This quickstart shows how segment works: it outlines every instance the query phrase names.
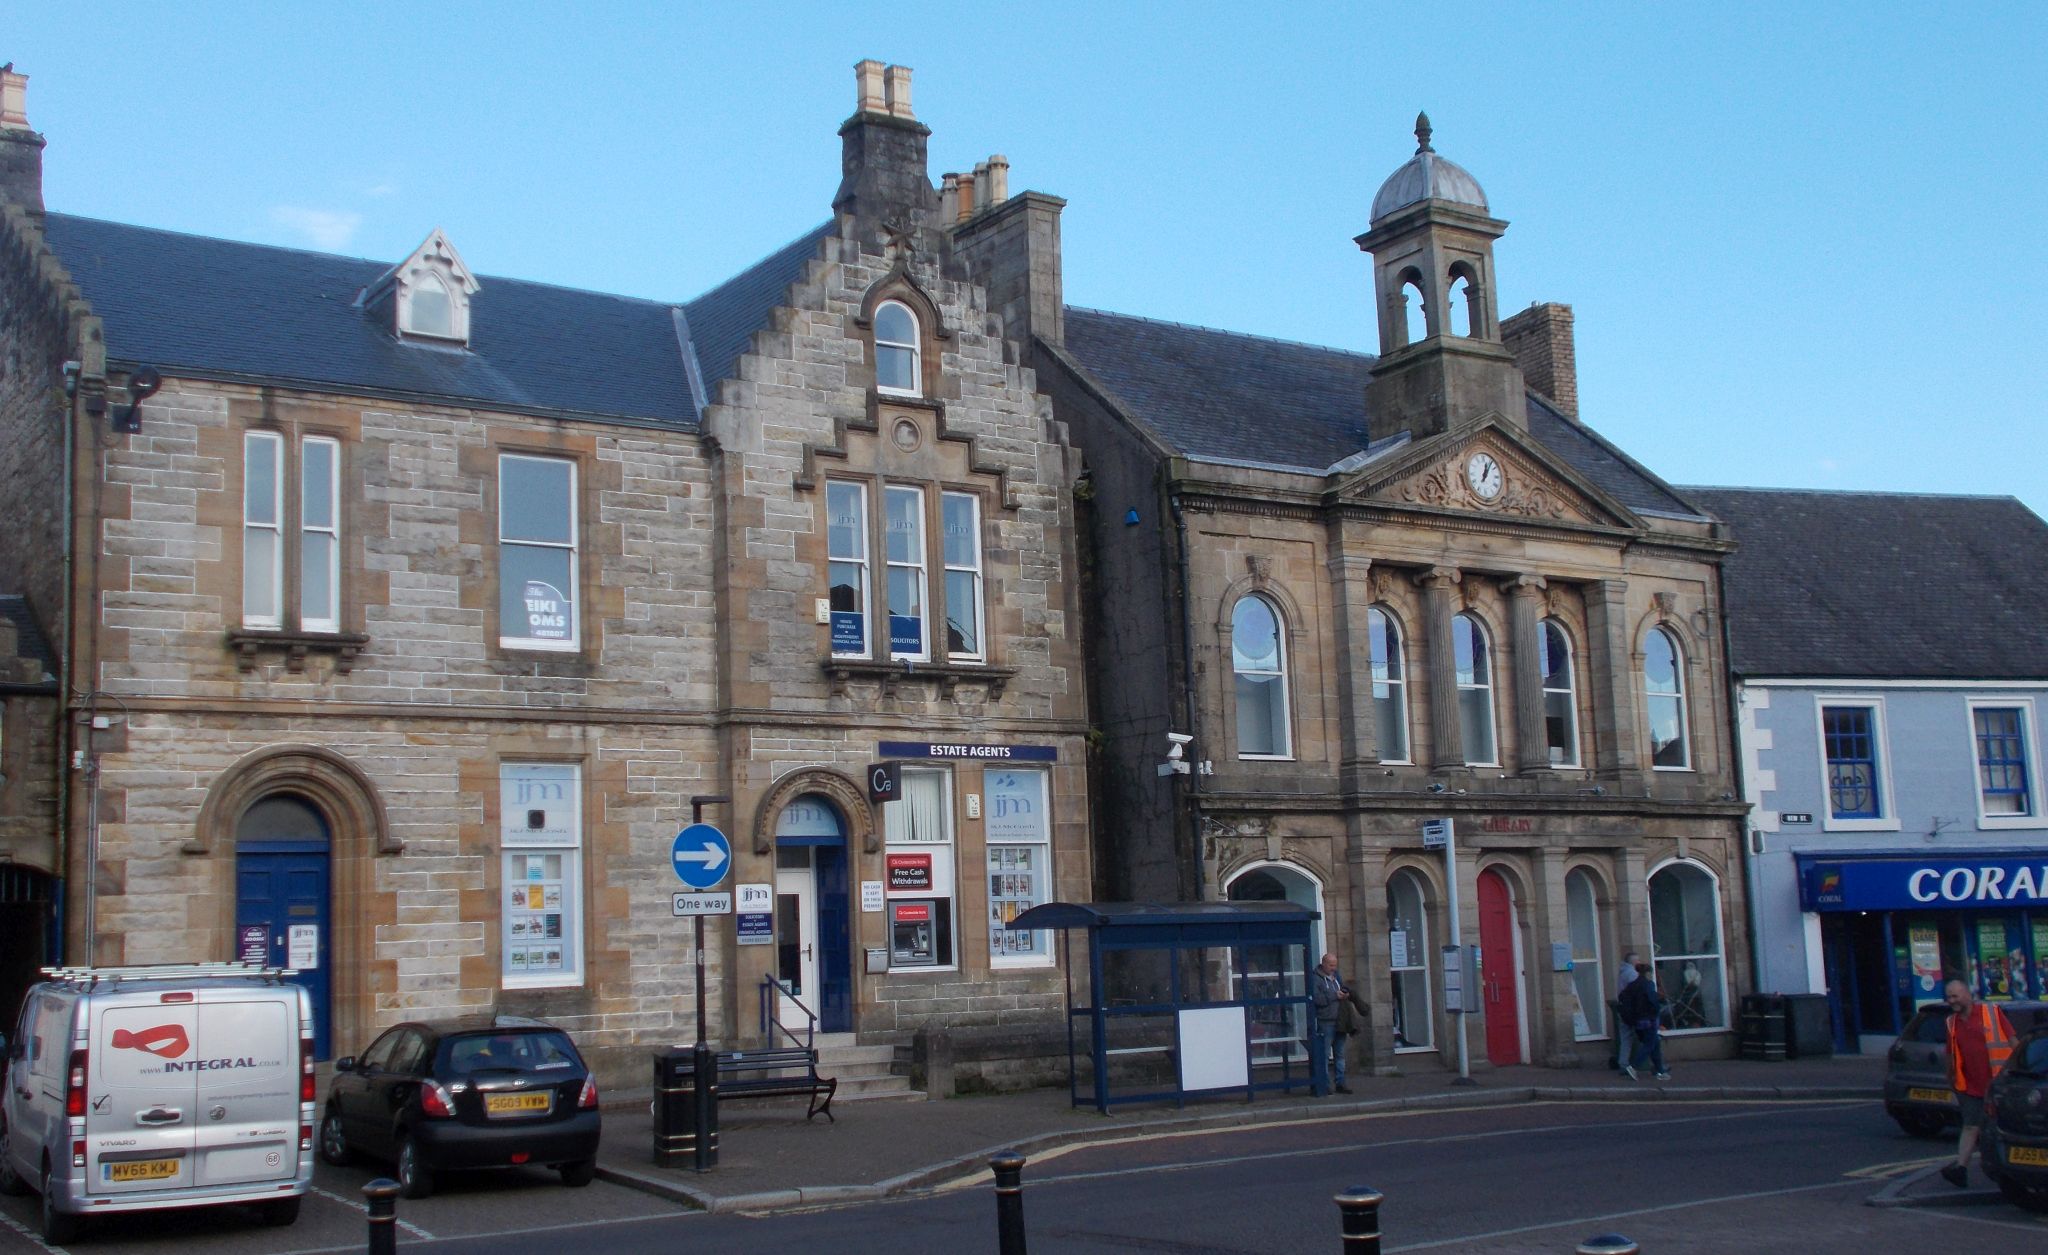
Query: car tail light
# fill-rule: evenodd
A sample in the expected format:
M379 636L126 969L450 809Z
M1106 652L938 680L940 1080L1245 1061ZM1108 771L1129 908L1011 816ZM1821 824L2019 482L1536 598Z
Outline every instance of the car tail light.
M70 1117L84 1117L87 1113L87 1085L88 1051L75 1049L70 1056L68 1070L65 1104L66 1115Z
M454 1113L452 1100L448 1092L440 1083L425 1080L421 1085L420 1098L423 1113L431 1117L452 1117Z
M579 1109L596 1109L599 1104L599 1093L593 1076L586 1076L576 1104Z
M300 1053L301 1069L300 1101L305 1102L312 1102L316 1100L316 1084L314 1058L314 1042L311 1036L302 1036Z
M72 1141L72 1166L76 1168L84 1168L86 1160L86 1145L83 1139Z
M313 1130L311 1124L301 1124L300 1131L299 1149L303 1151L312 1149Z

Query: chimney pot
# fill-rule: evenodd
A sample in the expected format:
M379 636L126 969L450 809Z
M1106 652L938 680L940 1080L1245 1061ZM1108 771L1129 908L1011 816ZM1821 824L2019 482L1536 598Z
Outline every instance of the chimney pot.
M25 98L28 76L14 71L10 66L0 70L0 125L13 129L28 130L29 126L25 110Z
M976 176L972 173L965 173L958 176L958 195L955 210L955 221L964 221L971 217L975 209L976 193Z
M974 185L975 189L974 206L975 213L989 207L991 182L989 162L981 162L976 165L974 172Z
M886 72L887 111L894 116L914 121L915 117L912 107L912 71L909 67L888 66Z
M856 112L885 113L889 111L884 80L884 62L872 59L866 59L856 63L857 93Z
M989 204L1001 204L1009 198L1007 186L1009 169L1009 163L1003 154L994 154L987 164L990 179Z

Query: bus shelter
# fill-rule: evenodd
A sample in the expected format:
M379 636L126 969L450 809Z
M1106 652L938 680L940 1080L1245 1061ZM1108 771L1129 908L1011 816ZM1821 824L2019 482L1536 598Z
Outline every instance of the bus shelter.
M1070 1093L1074 1106L1084 1105L1084 1089L1103 1115L1114 1105L1236 1093L1251 1102L1260 1090L1290 1090L1311 1084L1309 1053L1313 1011L1308 993L1314 911L1288 901L1218 901L1189 903L1046 903L1021 913L1007 925L1012 929L1086 930L1089 1005L1075 1006L1072 944L1065 969Z

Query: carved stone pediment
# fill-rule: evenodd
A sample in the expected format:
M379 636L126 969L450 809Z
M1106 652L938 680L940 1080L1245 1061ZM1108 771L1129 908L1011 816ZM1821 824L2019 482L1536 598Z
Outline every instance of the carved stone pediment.
M1420 442L1360 471L1337 490L1342 499L1568 524L1631 528L1641 526L1631 513L1523 434L1491 420Z

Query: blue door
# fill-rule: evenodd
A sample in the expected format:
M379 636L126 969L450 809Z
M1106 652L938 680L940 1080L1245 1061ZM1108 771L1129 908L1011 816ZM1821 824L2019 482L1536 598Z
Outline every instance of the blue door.
M851 1001L850 890L845 844L817 847L815 868L819 958L818 969L820 1030L824 1032L847 1032L853 1028Z
M329 900L329 855L327 850L280 849L244 842L237 850L236 960L299 969L295 981L307 988L314 1014L316 1059L331 1058L330 972L331 968L331 924Z

